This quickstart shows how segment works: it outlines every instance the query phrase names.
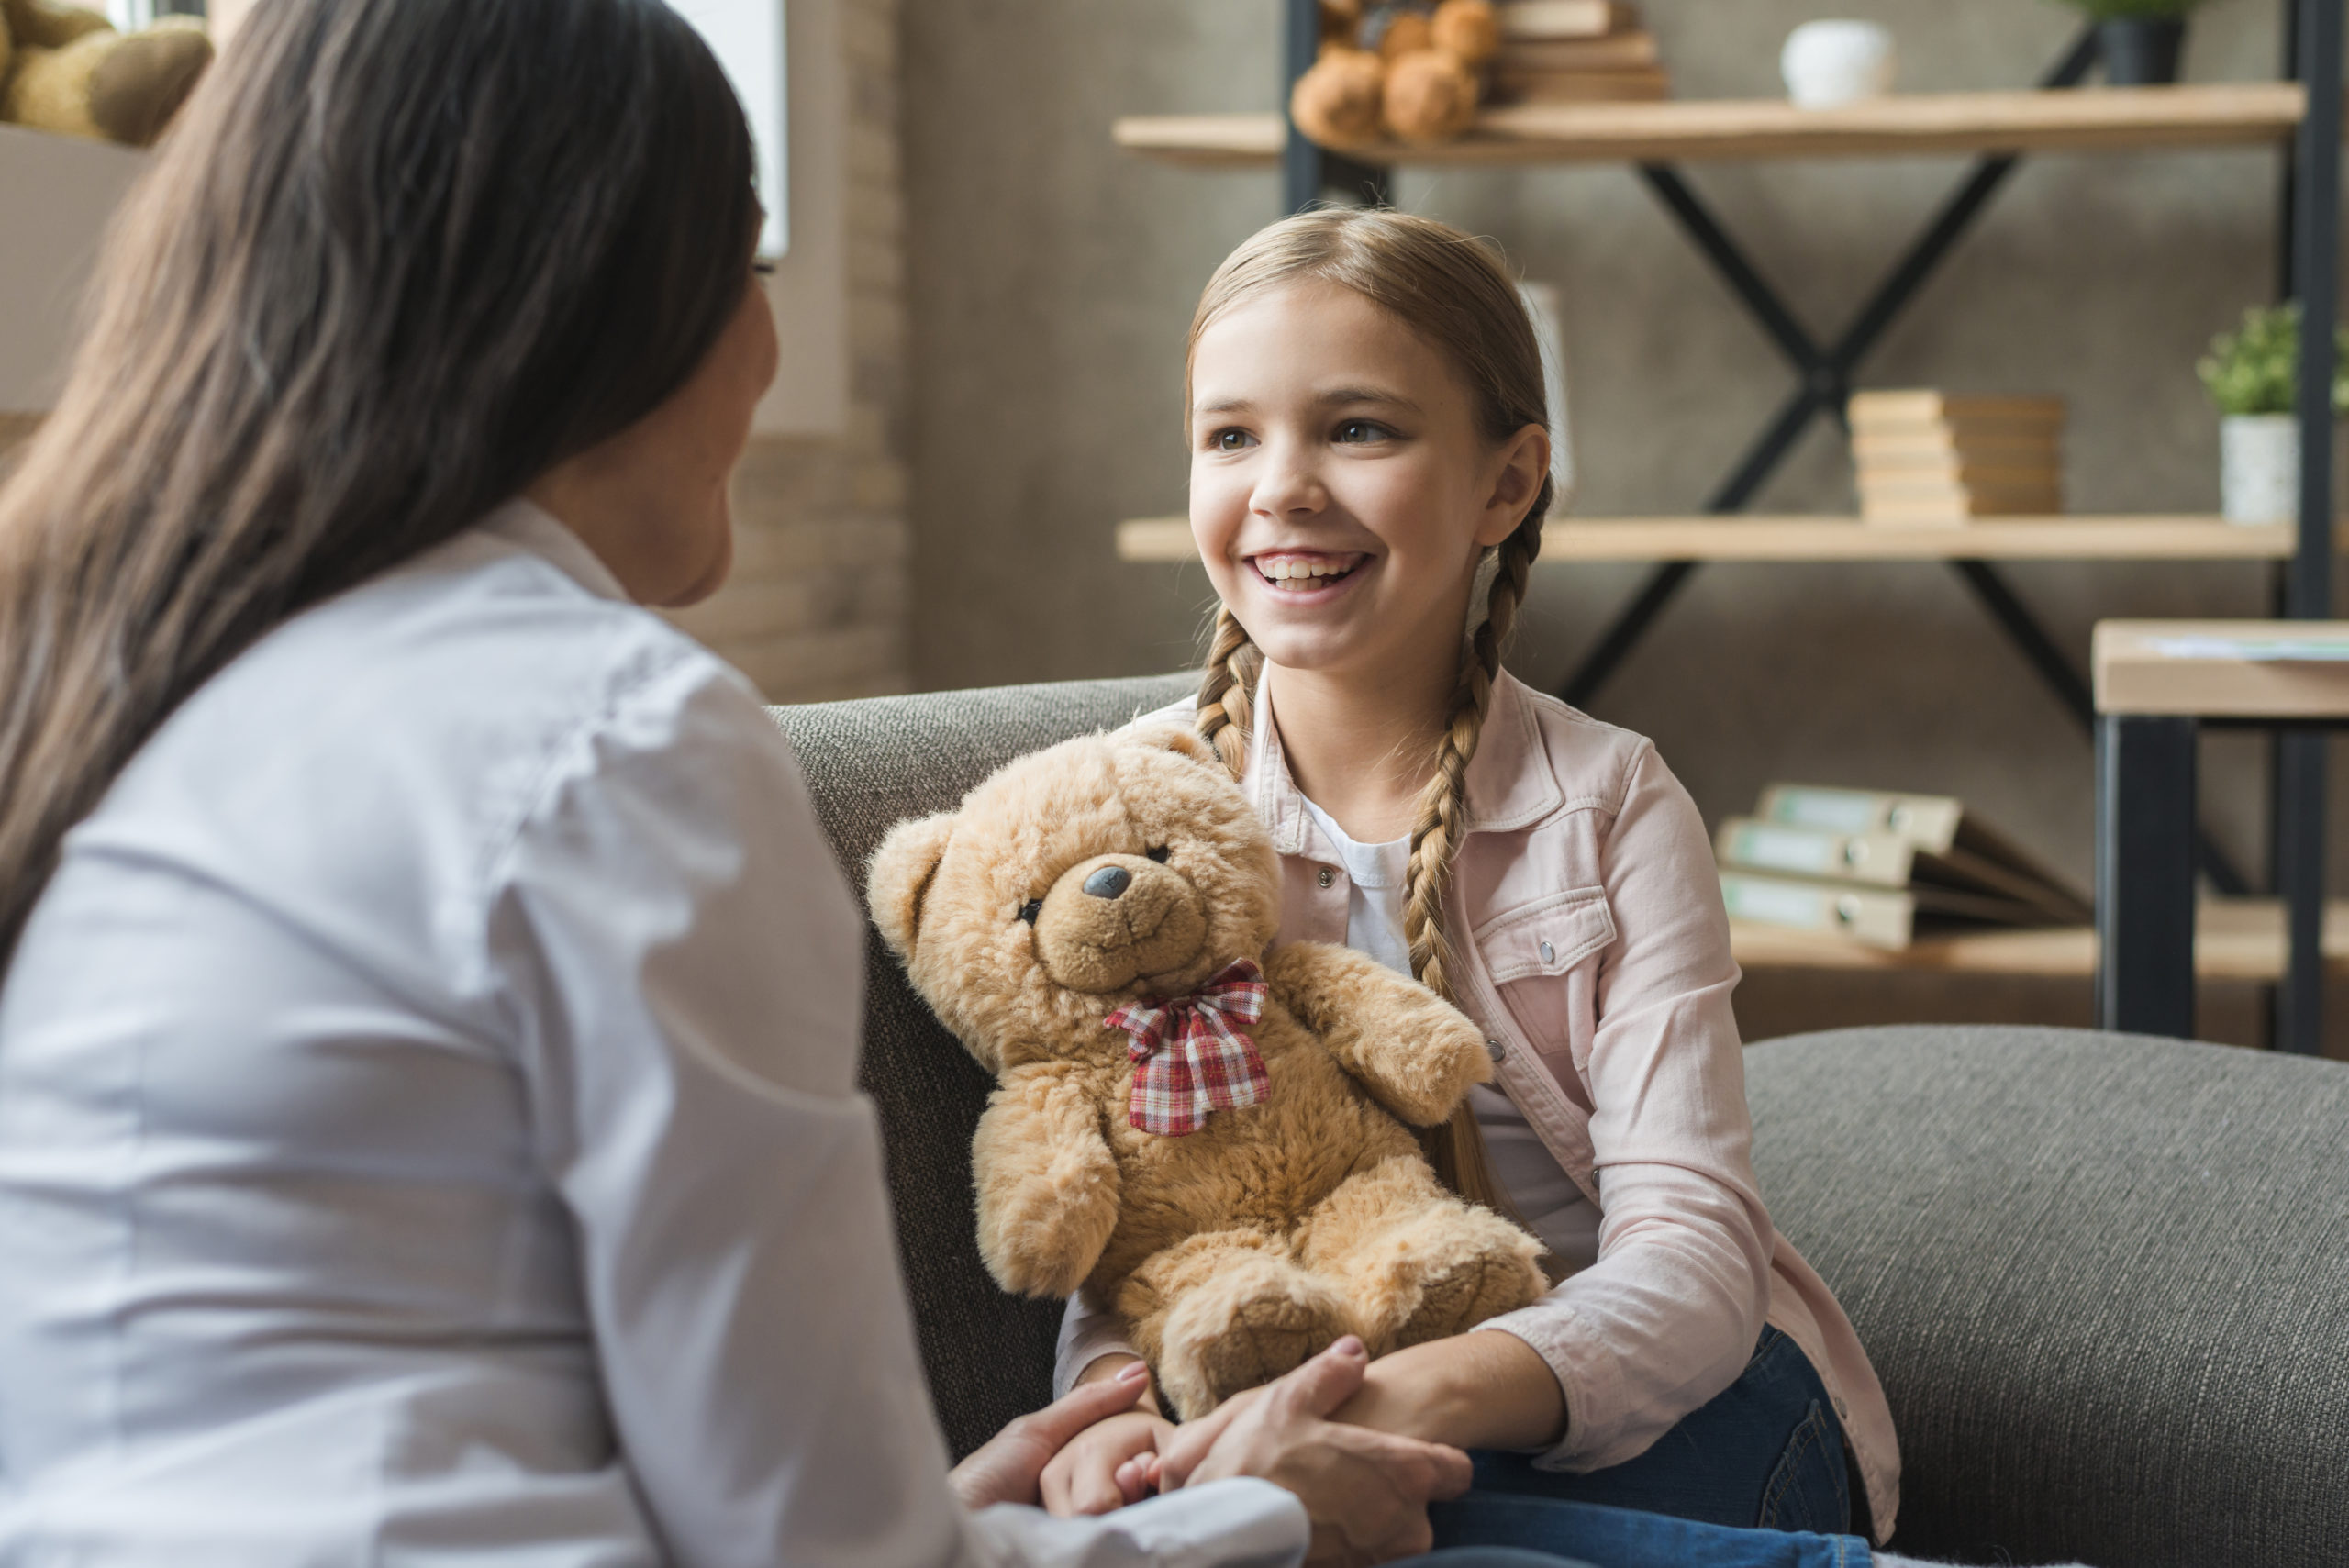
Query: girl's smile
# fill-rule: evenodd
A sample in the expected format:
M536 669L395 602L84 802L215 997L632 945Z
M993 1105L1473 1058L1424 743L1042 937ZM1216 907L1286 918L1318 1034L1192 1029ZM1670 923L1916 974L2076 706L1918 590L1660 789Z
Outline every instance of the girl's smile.
M1267 550L1246 558L1246 563L1267 586L1292 601L1320 603L1338 596L1343 586L1359 581L1362 568L1372 560L1366 552L1331 552L1305 550Z

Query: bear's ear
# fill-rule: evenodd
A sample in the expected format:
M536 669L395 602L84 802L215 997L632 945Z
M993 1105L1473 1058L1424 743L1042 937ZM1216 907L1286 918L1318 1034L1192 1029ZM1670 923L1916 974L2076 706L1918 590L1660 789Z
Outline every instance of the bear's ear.
M952 812L902 821L888 832L868 862L867 898L870 916L887 945L902 960L910 960L916 943L925 895L950 841L956 818Z
M1190 728L1167 725L1148 727L1129 731L1121 738L1129 744L1173 751L1220 772L1223 767L1221 759L1209 743Z

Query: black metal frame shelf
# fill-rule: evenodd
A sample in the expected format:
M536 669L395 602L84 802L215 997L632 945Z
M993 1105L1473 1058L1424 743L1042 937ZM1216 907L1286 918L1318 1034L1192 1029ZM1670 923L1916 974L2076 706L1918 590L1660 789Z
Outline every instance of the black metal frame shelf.
M2307 105L2286 158L2278 201L2279 296L2302 299L2299 415L2304 452L2296 553L2277 574L2276 612L2298 619L2329 615L2333 548L2330 395L2338 242L2343 0L2284 0L2284 78L2303 83ZM1648 161L1636 166L1646 185L1795 371L1797 386L1709 495L1708 514L1742 513L1813 421L1823 415L1842 424L1856 369L1970 229L2022 155L2004 152L1981 156L1839 334L1823 345L1806 329L1675 164ZM2321 1035L2324 754L2321 736L2293 729L2276 739L2272 883L2288 906L2290 959L2277 997L2276 1040L2288 1050L2314 1052ZM1946 563L2087 735L2094 737L2097 718L2087 682L1998 568L1986 560L1956 559ZM1584 707L1646 636L1702 562L1675 559L1658 563L1561 684L1560 696ZM1285 206L1291 212L1330 197L1379 204L1391 199L1390 172L1318 147L1287 126L1282 159ZM1286 0L1285 81L1295 82L1320 47L1319 0ZM2043 90L2076 88L2098 61L2095 29L2085 27L2040 82ZM2249 884L2199 831L2190 854L2221 894L2245 894Z

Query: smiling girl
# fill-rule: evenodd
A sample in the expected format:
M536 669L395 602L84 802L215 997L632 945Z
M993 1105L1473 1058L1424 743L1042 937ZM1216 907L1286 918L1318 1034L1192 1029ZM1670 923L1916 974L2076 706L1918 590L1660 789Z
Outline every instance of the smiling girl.
M1445 226L1389 210L1324 210L1277 222L1240 247L1208 283L1191 326L1187 403L1193 535L1221 604L1199 695L1182 709L1255 800L1285 860L1285 941L1341 941L1419 977L1482 1025L1497 1078L1427 1140L1437 1168L1463 1194L1517 1215L1549 1249L1554 1288L1532 1307L1376 1361L1340 1418L1476 1451L1478 1488L1620 1505L1720 1524L1845 1532L1857 1507L1880 1540L1894 1525L1898 1462L1888 1407L1860 1343L1826 1286L1770 1223L1750 1162L1751 1129L1731 995L1738 977L1705 830L1691 801L1647 741L1526 688L1500 664L1550 506L1548 423L1537 344L1513 284L1490 249ZM1181 1434L1144 1411L1105 1424L1065 1451L1046 1478L1046 1498L1074 1511L1111 1507L1152 1482L1172 1486L1243 1396ZM1110 1377L1133 1359L1108 1318L1078 1297L1062 1339L1062 1382Z

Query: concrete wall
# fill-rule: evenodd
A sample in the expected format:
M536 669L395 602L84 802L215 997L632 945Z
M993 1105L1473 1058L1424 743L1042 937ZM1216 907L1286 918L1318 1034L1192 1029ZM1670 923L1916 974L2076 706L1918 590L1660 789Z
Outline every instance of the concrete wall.
M1208 591L1197 569L1119 564L1110 547L1116 519L1182 510L1185 463L1177 424L1183 334L1199 286L1224 252L1277 210L1272 175L1179 172L1119 155L1107 132L1118 114L1269 107L1276 99L1274 0L1193 0L1181 6L906 0L906 130L913 294L915 680L929 687L1159 670L1188 662ZM1745 809L1766 779L1788 777L1959 794L2085 882L2090 862L2090 747L1944 568L1861 565L1707 568L1592 707L1655 739L1710 819ZM2058 392L2071 400L2067 483L2076 510L2216 510L2216 427L2190 370L2209 335L2270 294L2275 155L2254 151L2046 157L2025 163L1904 321L1861 368L1863 384ZM1630 171L1596 169L1406 176L1401 202L1499 239L1525 274L1562 287L1586 516L1694 511L1790 387L1785 366ZM1819 336L1832 334L1965 170L1962 160L1698 166L1690 176ZM2077 16L2044 0L1873 0L1857 9L1895 30L1905 88L1957 90L2026 84L2063 50ZM2018 565L2009 579L2084 667L2089 623L2104 615L2264 614L2266 569L2242 565ZM1785 32L1819 9L1806 0L1647 0L1679 96L1770 95ZM1535 684L1554 684L1640 581L1641 568L1586 566L1543 573L1513 666ZM2193 18L2186 71L2196 81L2273 76L2277 7L2268 0L2214 0ZM2221 834L2247 864L2265 856L2257 743L2238 739L2209 747L2207 790ZM1756 502L1765 511L1849 510L1854 504L1842 450L1821 426Z

